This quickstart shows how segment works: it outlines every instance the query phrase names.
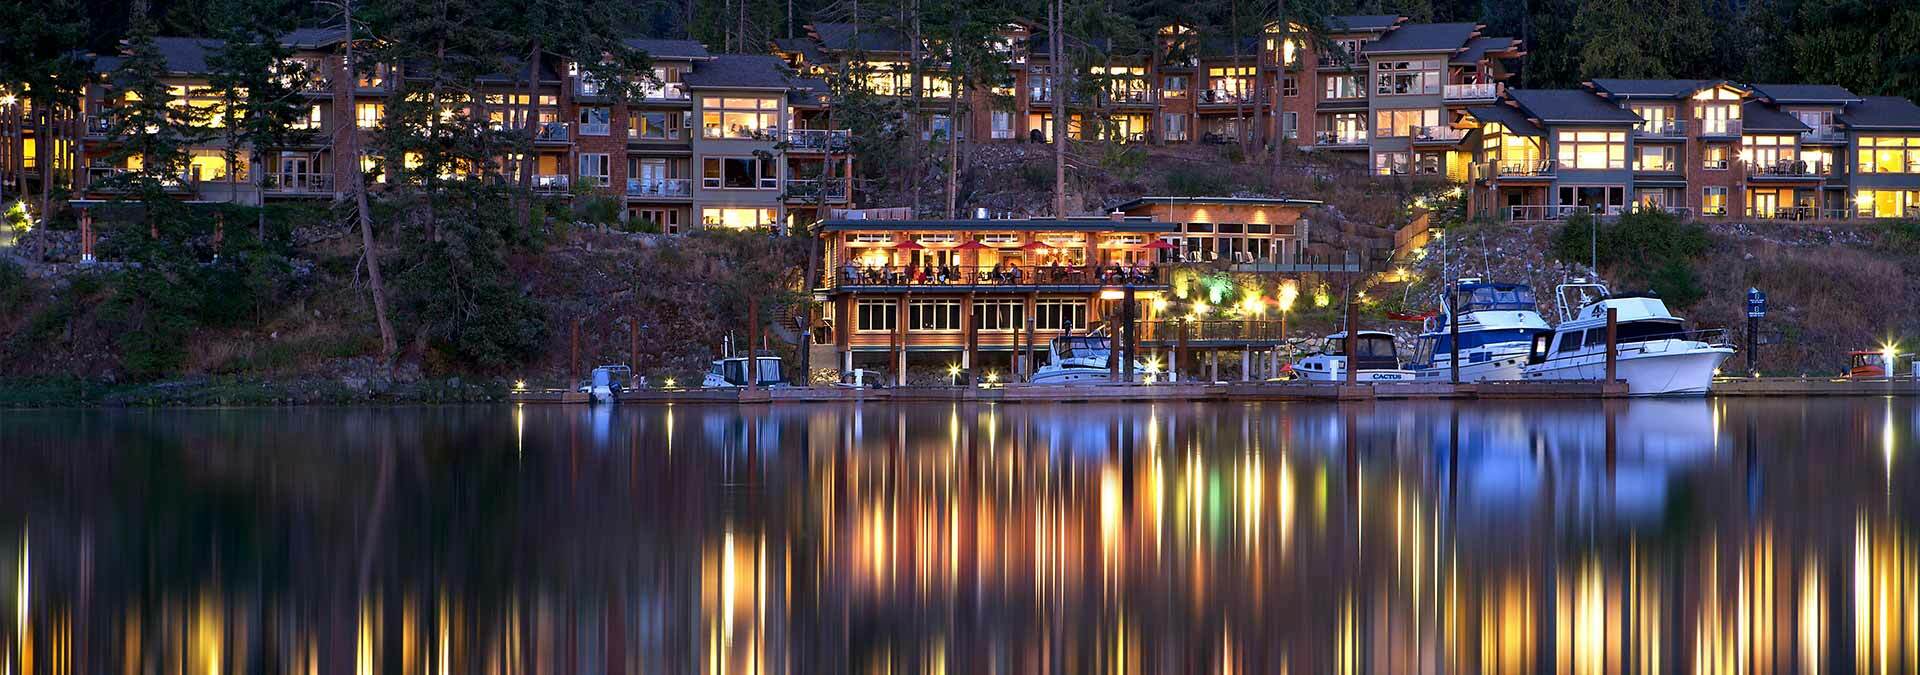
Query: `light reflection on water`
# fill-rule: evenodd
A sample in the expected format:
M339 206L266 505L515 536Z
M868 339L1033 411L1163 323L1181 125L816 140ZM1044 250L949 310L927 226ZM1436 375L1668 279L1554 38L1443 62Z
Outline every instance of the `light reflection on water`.
M1908 399L1326 405L894 406L163 411L0 412L0 560L10 612L0 630L0 673L1074 673L1294 672L1299 673L1908 673L1920 668L1920 550L1913 531L1918 507L1901 487L1920 409Z

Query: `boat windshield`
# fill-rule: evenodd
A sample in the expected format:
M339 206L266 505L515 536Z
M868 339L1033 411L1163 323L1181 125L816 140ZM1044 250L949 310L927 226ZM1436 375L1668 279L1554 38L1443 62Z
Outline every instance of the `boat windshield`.
M1060 358L1082 358L1107 354L1111 351L1108 337L1063 337L1056 339L1054 343L1055 349Z
M1363 335L1356 337L1356 349L1360 357L1392 357L1396 355L1394 342L1392 338L1384 335ZM1333 356L1344 356L1346 342L1345 338L1327 339L1324 353Z
M758 375L757 384L769 384L783 382L782 361L776 357L758 357ZM746 357L728 359L723 362L724 372L723 377L730 384L743 387L747 383L746 372Z
M1455 291L1455 300L1462 313L1480 311L1503 310L1531 311L1537 308L1536 296L1530 286L1515 284L1464 285Z

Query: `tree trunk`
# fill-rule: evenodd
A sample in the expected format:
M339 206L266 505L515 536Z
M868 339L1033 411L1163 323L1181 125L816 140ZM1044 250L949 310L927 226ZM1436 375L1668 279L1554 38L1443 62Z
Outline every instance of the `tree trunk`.
M918 0L909 0L908 11L911 16L910 22L909 49L910 84L907 105L908 129L918 128L921 121L921 104L924 81L922 72L920 47L922 35L920 26ZM919 216L921 201L920 188L926 172L926 155L923 141L910 144L913 149L909 186L910 202L915 217ZM949 118L950 136L952 120Z
M1067 97L1065 93L1066 79L1066 68L1063 62L1064 48L1064 37L1062 29L1064 25L1063 9L1060 0L1053 0L1049 9L1049 58L1053 68L1053 134L1055 179L1054 218L1064 218L1066 214L1065 152L1067 124Z
M372 230L370 210L363 170L358 154L362 151L359 126L355 121L350 120L341 127L349 136L349 145L355 154L350 160L351 164L348 174L352 183L351 188L355 197L358 223L369 274L369 283L382 342L383 358L388 368L392 367L398 351L394 330L390 322L382 277L378 261L377 248ZM353 44L353 0L342 0L347 36L345 43L345 65L350 82L358 76Z
M519 205L517 221L522 228L529 226L533 176L538 164L538 152L536 144L539 131L538 108L539 87L537 76L541 63L543 44L536 36L529 53L530 73L527 86L527 94L523 104L524 116L523 125L526 131L526 151L522 154L519 171L520 194L516 195Z

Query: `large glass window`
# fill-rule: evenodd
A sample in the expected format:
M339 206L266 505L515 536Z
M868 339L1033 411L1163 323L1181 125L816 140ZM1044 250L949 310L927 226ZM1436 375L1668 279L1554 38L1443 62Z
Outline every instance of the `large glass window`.
M897 308L895 299L862 299L856 303L855 332L893 332L897 325Z
M1641 145L1636 148L1635 170L1642 172L1671 173L1679 171L1676 161L1679 149L1673 145Z
M708 157L703 159L703 187L710 189L778 189L778 183L773 162L754 157Z
M1861 217L1890 218L1913 217L1920 209L1920 190L1886 190L1861 189L1856 193L1856 212Z
M1704 187L1702 191L1702 215L1723 216L1727 214L1728 187Z
M1646 133L1658 135L1671 135L1679 133L1675 109L1670 105L1652 105L1636 104L1630 109L1642 119L1638 129Z
M1729 151L1728 146L1721 144L1711 144L1703 147L1702 155L1703 159L1703 168L1709 170L1724 170L1728 168L1728 159Z
M1035 316L1036 328L1040 330L1081 330L1087 327L1087 302L1083 300L1061 299L1039 299L1035 306Z
M770 228L776 226L776 215L774 209L746 208L726 208L702 208L701 213L702 225L708 227L721 227L738 229Z
M1443 80L1442 61L1438 59L1417 59L1413 60L1389 60L1375 63L1376 95L1428 95L1441 93Z
M909 316L908 329L912 331L925 331L950 332L962 330L960 304L958 299L917 299L910 301L908 309Z
M1376 124L1375 129L1376 137L1382 138L1397 137L1407 137L1415 135L1421 128L1439 126L1441 115L1438 109L1418 109L1414 110L1376 110Z
M1556 137L1558 147L1557 162L1559 167L1574 169L1626 169L1626 133L1621 131L1559 131Z
M1353 74L1355 75L1334 75L1323 78L1322 90L1324 99L1353 99L1364 98L1366 94L1363 88L1363 75Z
M1745 148L1743 155L1750 168L1769 168L1794 161L1796 157L1796 138L1792 136L1767 136L1745 136Z
M973 310L974 321L977 329L983 332L1008 332L1022 330L1025 322L1025 301L1016 300L979 300L974 303Z
M1859 139L1858 160L1857 168L1860 173L1920 173L1920 137L1863 136Z
M637 111L630 114L630 137L642 140L661 140L678 139L680 135L680 117L682 113L661 111Z
M610 182L609 157L606 153L581 153L579 157L579 169L578 173L582 182L590 185L607 186Z
M713 139L748 139L765 136L777 128L779 104L778 99L767 98L703 97L702 102L703 137Z
M1236 67L1214 67L1208 69L1208 100L1202 100L1207 103L1227 103L1250 100L1254 85L1255 68L1251 66L1238 66Z

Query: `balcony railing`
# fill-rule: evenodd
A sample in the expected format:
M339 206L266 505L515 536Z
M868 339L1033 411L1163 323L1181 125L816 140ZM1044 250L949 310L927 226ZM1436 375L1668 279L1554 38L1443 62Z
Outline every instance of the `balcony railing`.
M1017 138L1016 132L1011 129L993 129L990 133L990 138L996 140L1007 140Z
M578 122L580 136L606 136L610 134L610 123L606 122Z
M1129 89L1106 92L1107 101L1114 104L1150 104L1154 102L1155 96L1153 91L1140 89Z
M1596 211L1590 207L1563 205L1515 205L1507 207L1508 220L1516 222L1547 222L1562 221L1582 211L1599 215L1617 215L1622 211L1621 207L1609 207Z
M1418 126L1410 128L1410 135L1415 141L1432 142L1448 142L1462 140L1468 131L1444 125L1435 126Z
M1317 57L1317 66L1325 68L1346 68L1357 64L1357 60L1350 55L1342 53L1340 54L1323 54Z
M788 199L811 200L823 199L827 201L845 201L847 184L844 179L828 178L804 179L786 179L785 184L785 195Z
M835 287L966 286L1119 286L1131 284L1137 286L1154 286L1163 284L1158 266L1142 267L1089 265L1085 266L911 266L866 266L849 263L835 272L831 280Z
M1801 140L1815 142L1841 142L1846 140L1846 133L1838 127L1833 125L1821 125L1801 134Z
M828 149L839 151L847 149L850 144L850 134L848 130L806 129L790 129L785 132L784 139L791 149L823 151Z
M539 125L535 134L535 141L540 142L568 142L571 135L569 125L564 122L547 122Z
M651 86L644 87L640 93L640 98L644 100L663 101L678 101L689 100L690 98L682 83L671 82L663 83L657 87Z
M1708 119L1700 121L1700 133L1705 136L1736 136L1741 135L1743 129L1742 120L1734 119Z
M630 178L626 182L625 195L635 197L680 198L691 197L691 180L683 178L653 179Z
M1628 204L1622 213L1634 213L1659 212L1674 215L1684 220L1692 218L1694 210L1690 207L1682 206L1673 206L1653 204L1636 204Z
M1748 163L1747 172L1748 178L1761 179L1773 178L1784 179L1802 179L1826 176L1831 172L1831 166L1821 162L1809 162L1802 160L1782 160L1772 163Z
M1227 89L1203 89L1199 91L1200 96L1199 102L1203 104L1218 105L1251 103L1253 99L1252 95L1245 91L1239 91Z
M1668 160L1666 161L1644 161L1636 162L1634 166L1634 171L1638 173L1678 173L1677 165L1674 161Z
M89 189L99 191L117 191L124 188L110 185L121 177L133 173L130 169L118 167L89 167L87 170ZM162 188L169 190L185 190L189 189L198 182L192 174L184 174L177 178L160 180Z
M658 128L655 133L647 134L640 129L632 126L631 121L626 133L629 141L680 141L683 136L683 130L679 128Z
M1453 101L1460 100L1490 100L1498 97L1498 85L1494 83L1480 83L1476 84L1451 84L1443 86L1443 100Z
M533 189L536 193L549 194L566 193L570 187L570 176L563 174L558 175L534 175L533 180Z
M95 114L85 116L85 133L88 136L101 137L108 135L111 130L111 121L104 115Z
M1357 132L1320 131L1315 133L1314 138L1315 146L1364 146L1369 142L1365 129Z
M1643 122L1635 127L1635 137L1644 138L1683 138L1686 134L1685 122L1681 120L1661 120Z
M1476 165L1476 173L1482 178L1491 178L1504 177L1508 178L1549 177L1555 175L1556 165L1552 160L1510 162L1483 164Z
M781 129L775 127L751 128L738 126L729 128L717 125L702 126L702 136L707 139L726 140L752 140L774 142L780 141L782 135Z
M326 173L291 173L284 172L272 175L272 181L266 187L267 192L287 194L331 194L334 190L334 175Z

